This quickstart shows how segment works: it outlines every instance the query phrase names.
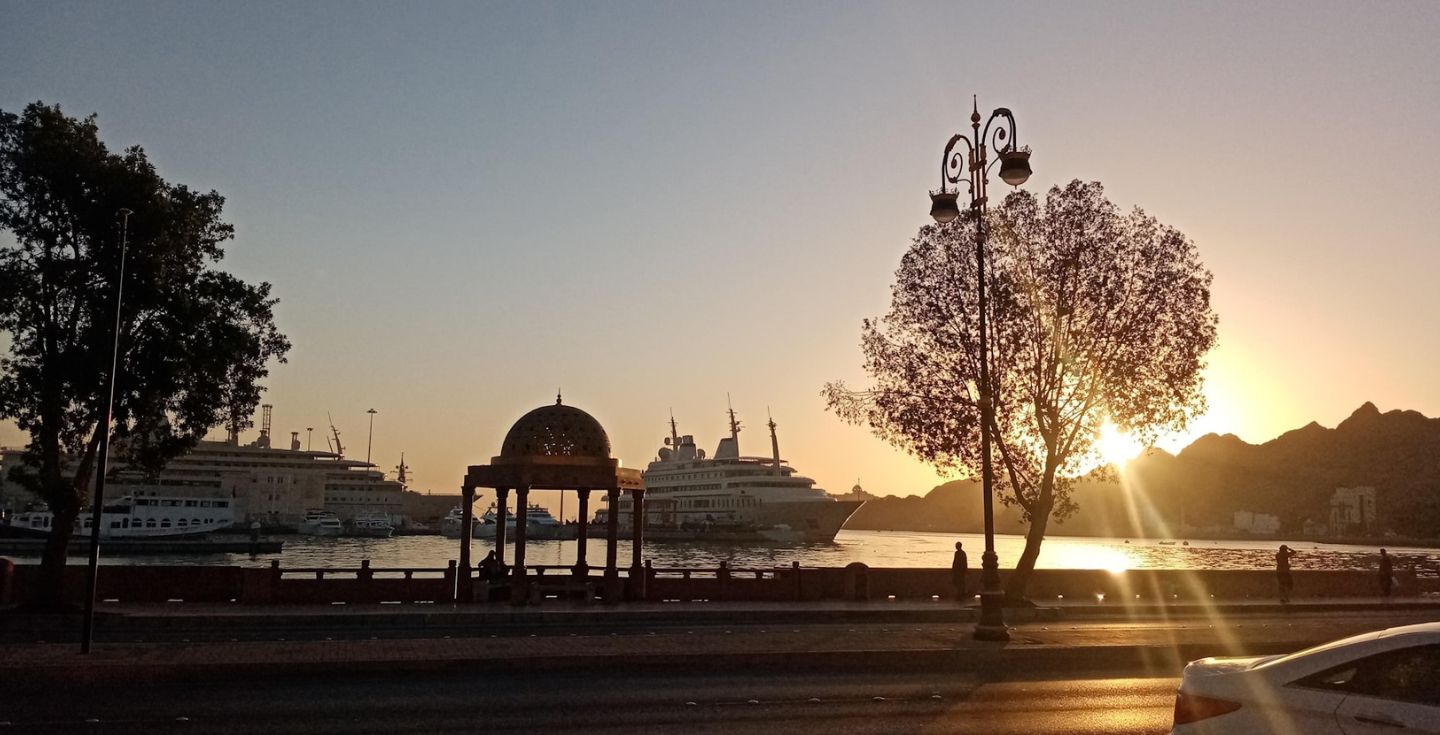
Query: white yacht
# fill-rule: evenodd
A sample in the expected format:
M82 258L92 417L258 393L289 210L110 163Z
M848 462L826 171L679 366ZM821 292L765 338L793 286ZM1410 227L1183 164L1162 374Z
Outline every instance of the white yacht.
M370 538L390 538L395 529L387 518L372 516L370 517L358 517L352 520L342 535L347 537Z
M712 458L696 447L693 435L680 436L672 416L671 435L644 473L647 539L794 542L829 542L863 501L838 500L817 487L813 479L798 474L780 458L775 421L768 422L772 444L772 457L748 457L740 455L738 440L740 425L732 408L729 412L730 436L722 439ZM622 495L618 507L620 529L631 528L631 499ZM602 510L596 522L602 522L607 510Z
M578 531L577 525L563 523L557 519L543 506L531 503L527 510L527 540L566 540L576 538ZM496 507L493 503L484 514L474 518L472 524L472 538L493 539L497 536L498 514ZM448 538L460 538L463 521L463 509L458 507L451 510L442 523L442 534ZM506 516L506 542L514 542L517 516L511 510Z
M320 537L337 537L343 534L344 525L340 518L332 512L316 509L306 510L305 515L298 529L301 534Z
M105 504L102 512L100 538L127 539L168 538L201 536L232 525L235 519L232 501L228 499L173 497L139 497L126 496ZM8 526L0 527L1 535L42 537L48 535L53 528L54 516L49 510L20 512L14 515ZM81 512L74 525L74 535L88 537L91 531L92 513L87 510Z

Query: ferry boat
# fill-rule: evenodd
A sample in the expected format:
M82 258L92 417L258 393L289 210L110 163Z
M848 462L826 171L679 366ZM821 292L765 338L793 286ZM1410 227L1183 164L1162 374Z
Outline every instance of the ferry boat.
M696 447L693 435L680 436L673 416L670 423L671 434L644 473L646 538L654 540L766 541L773 542L829 542L864 500L839 500L816 487L813 479L800 475L781 459L774 419L768 422L772 446L772 457L749 457L740 455L738 437L741 427L733 409L729 410L730 437L722 438L712 458ZM621 531L631 529L632 502L628 496L621 496L616 510ZM599 511L596 522L603 525L611 508Z
M543 506L531 503L527 507L527 540L567 540L576 538L578 534L578 525L561 523ZM498 522L497 507L493 504L484 514L474 518L472 522L472 538L493 539L497 536ZM459 539L463 522L463 508L457 507L450 511L442 522L442 534L448 538ZM506 542L513 542L515 538L516 515L512 511L506 514Z
M198 537L232 525L235 519L232 501L228 499L175 497L142 497L124 496L103 506L100 533L102 539L133 539ZM27 537L46 537L53 530L54 516L49 510L17 512L7 525L0 526L0 535ZM92 513L86 510L75 521L73 533L78 537L89 537L92 525Z

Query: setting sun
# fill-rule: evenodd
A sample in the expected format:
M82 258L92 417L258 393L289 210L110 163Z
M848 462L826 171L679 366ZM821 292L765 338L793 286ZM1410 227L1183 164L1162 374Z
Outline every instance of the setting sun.
M1097 446L1101 456L1106 463L1119 465L1139 455L1144 448L1141 443L1106 419L1102 425L1097 442Z

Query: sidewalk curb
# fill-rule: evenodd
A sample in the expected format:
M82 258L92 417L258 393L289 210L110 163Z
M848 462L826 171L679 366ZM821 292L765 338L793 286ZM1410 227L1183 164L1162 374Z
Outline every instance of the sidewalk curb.
M705 673L740 670L797 672L864 669L868 671L925 671L986 674L996 678L1068 671L1137 670L1177 676L1187 661L1217 655L1263 655L1291 652L1320 642L1309 640L1255 642L1228 649L1221 643L1190 643L1175 645L1101 645L1081 646L1013 644L949 650L944 649L744 652L700 657L672 655L616 654L501 658L476 657L284 662L250 662L218 664L111 663L76 664L71 662L23 667L0 667L0 673L18 673L27 683L62 682L70 684L128 681L164 682L235 681L258 677L303 677L323 674L380 675L435 673L493 673L643 670L648 672Z
M636 610L590 608L434 610L410 608L355 612L267 612L262 608L238 607L232 612L187 613L183 610L150 615L145 612L101 612L97 619L97 633L134 635L149 632L233 629L341 630L345 629L406 630L443 629L536 629L660 625L807 624L974 623L979 608L946 606L925 609L884 607L884 602L874 606L839 609L796 608ZM1233 603L1170 605L1108 605L1018 608L1006 609L1006 618L1011 624L1067 620L1102 621L1159 620L1220 615L1228 617L1325 613L1402 611L1411 612L1434 611L1440 619L1440 600L1396 603ZM47 635L47 639L61 640L79 628L78 615L25 615L12 612L0 614L10 640L21 638L13 634Z

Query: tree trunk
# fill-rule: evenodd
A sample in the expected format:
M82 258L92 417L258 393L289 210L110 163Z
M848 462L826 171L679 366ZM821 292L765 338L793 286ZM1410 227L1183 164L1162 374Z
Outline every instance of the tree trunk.
M52 526L43 551L35 595L32 607L43 610L66 610L64 598L64 576L69 544L74 532L74 525L82 510L94 465L100 437L98 428L77 464L74 478L47 487L42 496L53 515ZM47 477L59 479L59 451L53 453L54 465L45 467Z
M42 553L40 571L34 597L29 606L41 610L62 610L66 608L63 585L68 546L73 534L74 523L81 509L72 504L52 509L54 516L51 530Z
M1028 583L1035 567L1054 504L1053 491L1046 486L1042 491L1032 511L1024 549L1005 585L1005 596L1007 601L1016 602L1025 600Z

